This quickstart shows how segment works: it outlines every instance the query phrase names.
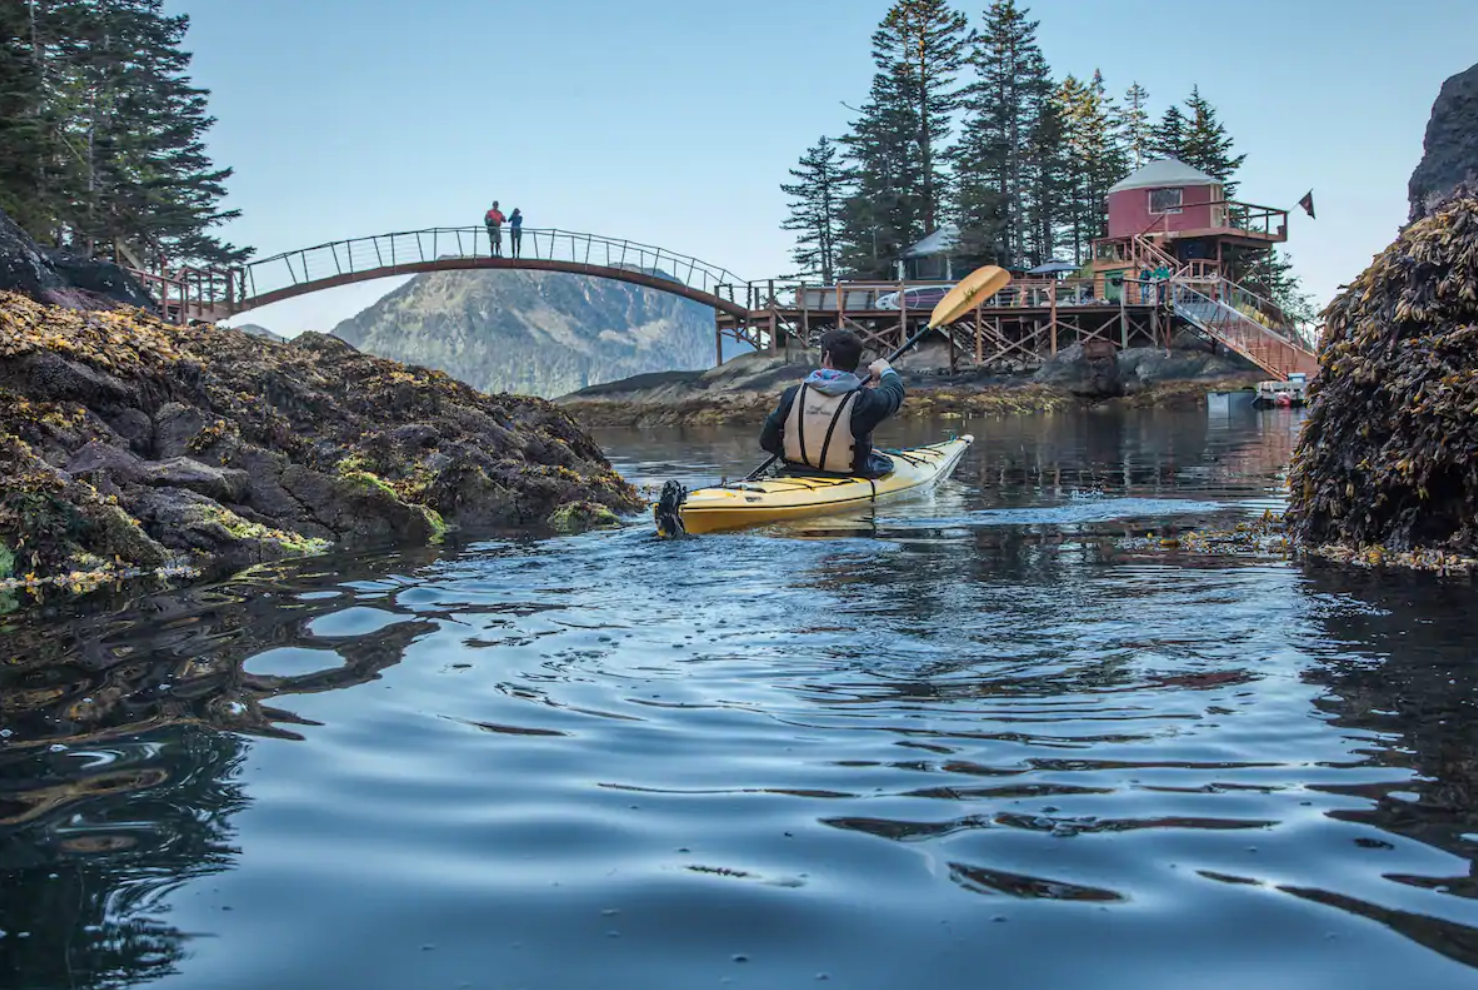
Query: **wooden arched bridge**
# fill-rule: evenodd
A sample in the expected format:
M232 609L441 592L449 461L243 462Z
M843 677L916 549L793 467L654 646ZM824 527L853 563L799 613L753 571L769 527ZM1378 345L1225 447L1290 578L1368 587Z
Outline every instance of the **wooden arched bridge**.
M551 229L524 229L516 246L510 228L503 228L500 248L496 254L486 229L480 226L399 232L330 242L253 261L231 269L183 269L168 275L138 272L153 287L167 316L182 320L218 320L319 290L387 277L457 270L504 269L553 271L618 280L682 296L738 317L747 312L746 285L727 270L696 258L633 241Z

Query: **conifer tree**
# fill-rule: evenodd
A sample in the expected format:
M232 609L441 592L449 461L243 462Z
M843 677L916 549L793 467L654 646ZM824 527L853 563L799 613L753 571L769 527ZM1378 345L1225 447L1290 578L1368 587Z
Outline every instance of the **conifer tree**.
M1106 199L1108 189L1123 177L1127 169L1124 147L1116 123L1119 114L1109 98L1101 74L1096 71L1092 83L1084 85L1070 74L1059 88L1055 102L1063 121L1066 167L1069 178L1068 225L1074 260L1080 263L1087 257L1092 240L1102 235L1107 210Z
M1166 157L1184 160L1188 126L1185 115L1178 105L1171 104L1152 131L1149 144L1152 157L1157 159Z
M0 100L8 101L0 131L0 201L19 205L23 221L34 235L86 251L102 250L116 241L146 252L159 250L169 262L223 263L242 259L249 253L225 243L209 231L237 214L219 208L231 170L212 166L203 139L214 120L206 113L207 92L194 86L187 75L192 56L181 48L189 18L164 14L162 0L35 0L24 5L4 4L4 47L0 62ZM13 80L35 79L41 103L26 114ZM20 11L26 18L18 33L13 26Z
M43 95L38 61L32 53L30 9L18 4L0 4L0 207L25 228L44 230L51 226L50 212L41 195L39 178L47 157L48 130L43 114Z
M1005 265L1017 264L1028 257L1029 228L1053 228L1054 195L1046 180L1057 149L1049 146L1056 128L1043 125L1043 114L1051 100L1053 89L1047 64L1035 37L1038 24L1013 0L994 0L986 13L984 29L977 37L971 57L976 76L966 95L964 134L954 153L957 190L956 210L961 230L961 252L977 260L992 260Z
M891 278L901 250L923 237L921 164L918 157L916 118L908 101L899 98L898 76L892 70L875 73L869 100L861 107L860 116L842 140L847 150L848 171L857 178L842 208L842 221L837 253L837 267L851 277L863 279Z
M1152 157L1153 136L1148 109L1149 92L1136 81L1126 91L1117 122L1120 131L1128 167L1138 170Z
M847 177L835 145L825 135L799 159L798 167L789 170L796 182L782 185L781 190L793 199L789 205L790 214L782 228L799 234L792 258L806 274L818 274L826 284L832 284L836 270L837 246L843 214Z
M873 35L873 57L879 72L892 74L901 113L905 105L916 129L915 145L919 160L921 219L926 234L937 226L942 186L942 153L949 136L951 116L959 105L958 76L967 54L968 22L964 15L949 8L948 0L897 0Z
M1200 95L1198 86L1194 88L1186 103L1190 118L1182 146L1182 161L1222 181L1228 200L1235 194L1236 184L1232 179L1246 159L1246 155L1233 155L1233 141L1218 118L1215 108Z

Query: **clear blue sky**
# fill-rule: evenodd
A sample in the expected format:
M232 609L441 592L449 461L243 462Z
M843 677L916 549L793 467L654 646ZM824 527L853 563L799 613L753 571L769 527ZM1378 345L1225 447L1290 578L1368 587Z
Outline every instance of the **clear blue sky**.
M351 236L478 222L491 198L523 209L530 227L558 227L640 240L720 264L746 279L792 272L779 183L798 155L821 134L841 134L870 81L869 38L888 0L749 0L743 3L658 0L170 0L170 9L191 14L196 81L213 90L211 151L235 170L229 203L244 212L227 236L267 254ZM1478 1L1414 0L1399 4L1338 0L1247 0L1221 4L1040 0L1030 6L1054 75L1103 73L1116 94L1136 79L1150 90L1155 114L1199 84L1247 156L1239 198L1289 208L1312 186L1320 218L1293 217L1290 248L1312 292L1323 302L1388 243L1406 214L1406 182L1418 159L1429 109L1444 79L1478 60ZM393 286L383 281L284 302L248 317L283 333L329 328ZM959 4L977 24L987 0Z

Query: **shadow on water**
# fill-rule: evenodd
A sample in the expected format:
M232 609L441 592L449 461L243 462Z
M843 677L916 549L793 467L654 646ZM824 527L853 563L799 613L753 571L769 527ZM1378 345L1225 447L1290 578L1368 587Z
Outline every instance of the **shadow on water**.
M809 985L818 969L872 988L923 974L936 987L977 986L981 951L1005 985L1098 981L1117 987L1170 985L1192 971L1270 985L1281 973L1300 986L1388 985L1397 973L1438 986L1478 969L1478 732L1472 585L1257 559L1125 554L1122 536L1246 518L1274 501L1292 435L1288 418L1229 422L1153 414L989 422L956 481L931 498L851 517L678 543L653 541L643 525L562 540L473 542L434 551L317 559L268 567L203 588L11 615L0 646L0 983L27 988L102 987L182 978L197 986L453 985L491 971L510 986L705 985L740 952L759 985ZM651 481L708 456L719 471L748 438L688 434L606 437L623 469ZM1341 978L1326 939L1339 934L1338 958L1368 969L1369 982Z

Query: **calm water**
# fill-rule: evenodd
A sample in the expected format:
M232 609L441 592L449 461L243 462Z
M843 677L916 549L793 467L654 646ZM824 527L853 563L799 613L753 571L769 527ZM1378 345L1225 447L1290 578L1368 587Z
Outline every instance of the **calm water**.
M1478 986L1477 596L1471 583L1129 549L1122 538L1235 522L1274 506L1297 420L1284 413L1208 421L1204 413L1145 413L962 424L982 437L952 483L930 498L840 520L665 545L645 527L547 541L494 539L436 550L314 560L183 593L118 598L88 612L58 605L11 615L0 639L0 986L11 987L387 988L915 988L1438 988ZM620 467L641 482L740 471L758 458L739 433L604 434Z

